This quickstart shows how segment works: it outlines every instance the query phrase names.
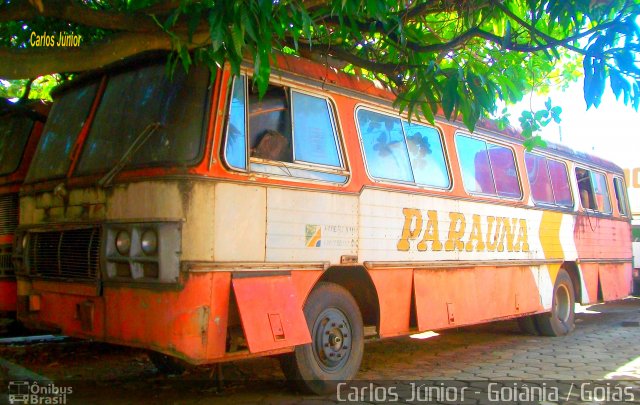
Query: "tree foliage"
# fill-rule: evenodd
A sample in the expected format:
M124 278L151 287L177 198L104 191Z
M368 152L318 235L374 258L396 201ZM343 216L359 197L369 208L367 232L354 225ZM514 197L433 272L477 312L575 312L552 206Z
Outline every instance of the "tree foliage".
M598 106L607 84L614 94L637 109L640 103L638 52L640 48L640 30L638 23L640 0L403 0L204 0L4 0L0 5L0 79L31 79L45 74L74 72L99 67L124 57L149 50L170 49L186 69L195 59L216 67L228 62L236 74L243 59L252 58L255 70L254 81L260 92L265 92L271 70L273 50L302 56L385 83L397 93L397 107L413 116L423 116L431 122L439 110L448 119L460 118L471 131L482 116L496 115L499 105L518 102L529 91L543 91L583 76L586 107ZM31 32L48 33L72 32L84 36L79 48L33 47L30 43ZM558 118L559 110L548 103L543 110L521 117L525 136L530 136L541 126Z

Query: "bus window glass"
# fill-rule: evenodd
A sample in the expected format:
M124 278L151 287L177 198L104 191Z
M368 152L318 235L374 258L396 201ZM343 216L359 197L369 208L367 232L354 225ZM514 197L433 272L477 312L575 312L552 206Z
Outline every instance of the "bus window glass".
M227 128L226 149L225 157L228 164L232 167L237 169L246 170L246 132L245 109L245 92L244 94L246 76L239 76L234 81Z
M139 149L132 154L127 167L158 165L162 163L194 163L200 154L205 125L204 115L207 104L208 70L203 68L192 68L188 75L181 69L176 69L172 78L167 76L165 66L161 63L122 73L110 78L98 109L78 164L78 174L87 174L103 172L113 167L125 155L132 144L144 139ZM145 132L149 137L144 141Z
M441 188L449 188L450 181L444 155L443 148L439 132L434 128L412 123L405 122L403 122L405 131L411 164L416 183Z
M34 124L33 120L26 115L11 113L0 117L0 175L6 175L16 171L22 158L23 152L27 143L29 136Z
M322 98L296 92L292 92L293 121L294 125L294 157L295 161L319 164L336 167L341 167L340 156L338 152L337 140L330 109L327 100Z
M288 99L286 91L283 87L269 86L264 96L260 99L257 89L251 89L249 96L249 140L251 148L251 156L257 158L276 161L292 162L291 119Z
M566 166L562 163L554 160L548 159L547 162L556 204L565 207L571 207L573 204L573 200L569 183Z
M590 173L587 169L577 168L575 170L576 175L576 179L578 186L580 197L581 204L583 208L588 209L597 210L596 200L594 195L592 186Z
M614 177L614 186L615 196L619 213L623 216L628 216L627 205L626 201L627 201L625 186L622 178Z
M68 170L71 163L70 155L91 108L97 89L96 83L68 90L54 104L49 115L41 136L38 147L31 164L27 177L27 182L64 177Z
M368 170L372 177L383 179L413 182L413 176L401 123L400 119L360 108L357 113L357 117Z
M608 188L606 182L606 178L604 174L592 171L591 173L594 190L598 208L602 212L607 213L611 213L612 211L611 203L609 197Z
M463 182L466 190L473 193L481 193L485 194L496 195L496 191L486 148L486 144L484 141L462 135L457 135L456 141L463 178Z
M495 183L497 194L502 197L513 198L521 198L521 192L515 163L513 151L508 148L489 143L487 143L488 152L490 160L492 173Z
M525 153L525 159L527 172L531 190L532 196L535 202L539 203L554 204L554 196L552 190L552 186L547 169L547 159L542 156L529 153Z

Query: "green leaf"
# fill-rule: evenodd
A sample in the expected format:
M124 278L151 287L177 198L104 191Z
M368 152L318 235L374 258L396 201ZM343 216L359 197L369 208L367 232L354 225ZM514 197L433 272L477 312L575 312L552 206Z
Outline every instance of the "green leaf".
M244 45L244 37L242 29L239 25L234 25L231 30L231 37L233 44L235 54L242 58L242 49Z
M452 75L447 81L446 85L444 89L442 104L444 114L447 120L451 120L452 114L457 102L458 98L458 89L457 91L458 81L456 75Z
M534 116L534 119L538 121L549 116L549 111L547 110L540 110L536 112Z

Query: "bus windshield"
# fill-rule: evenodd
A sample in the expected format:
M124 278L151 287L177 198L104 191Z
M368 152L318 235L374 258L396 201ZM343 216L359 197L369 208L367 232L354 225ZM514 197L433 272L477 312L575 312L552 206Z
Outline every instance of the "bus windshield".
M205 126L205 114L207 102L209 71L203 68L192 68L187 76L182 69L176 69L172 78L167 76L165 66L161 63L118 74L110 78L93 121L78 164L77 175L86 175L106 172L117 164L127 153L133 143L137 143L140 136L154 128L148 139L135 151L129 156L130 160L125 167L156 166L162 164L185 164L194 163L201 154L202 142Z
M20 114L10 114L0 117L0 175L7 175L12 173L18 168L30 133L33 127L34 122L28 116Z
M27 176L28 182L64 177L69 169L71 162L71 154L76 141L88 115L97 90L97 83L71 89L66 92L54 104L50 113Z

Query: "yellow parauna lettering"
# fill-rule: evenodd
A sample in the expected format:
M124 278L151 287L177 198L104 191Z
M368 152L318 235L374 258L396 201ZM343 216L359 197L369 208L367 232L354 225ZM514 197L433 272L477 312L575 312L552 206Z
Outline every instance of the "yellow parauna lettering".
M432 251L438 251L442 250L442 244L439 238L439 230L438 225L437 211L433 210L429 210L427 213L428 220L423 236L422 240L418 243L417 248L419 251L423 251L427 250L427 242L432 241Z
M513 218L514 219L504 217L502 220L504 226L503 227L502 239L500 244L498 247L498 251L503 251L504 249L502 241L506 239L506 251L512 252L514 249L513 243L514 243L515 230L517 219Z
M397 244L397 250L402 251L408 251L410 247L409 239L416 239L419 235L422 228L423 220L419 209L409 208L403 208L403 213L405 217L404 224L401 237ZM414 221L415 218L415 227L412 228L411 226Z
M489 216L487 217L488 225L486 237L487 251L494 252L501 240L502 236L502 221L499 217L497 221L496 218L497 217ZM492 230L495 223L495 229L492 235ZM502 251L503 249L499 250Z
M527 223L525 219L520 219L519 224L518 235L515 244L522 252L529 252L528 236L527 229Z
M461 240L464 235L465 230L466 226L465 217L462 213L454 212L449 212L450 220L450 224L448 236L448 239L445 244L445 250L448 251L458 250L461 251L464 249L464 242Z
M475 250L479 252L484 251L485 247L485 243L482 236L481 227L481 219L480 215L474 214L471 232L469 239L466 243L465 250L470 253L474 248L474 241L476 241L475 246Z
M426 219L424 218L420 209L412 208L403 208L404 222L401 236L397 243L398 251L409 251L411 247L411 240L419 241L416 246L417 251L443 251L443 242L445 251L488 252L529 252L530 248L528 240L528 227L526 219L504 217L484 216L477 214L472 215L471 228L467 239L465 235L467 222L465 214L458 212L449 212L450 223L446 242L440 240L438 212L434 210L426 211ZM483 232L485 219L487 223L487 231ZM422 228L426 220L426 227Z

